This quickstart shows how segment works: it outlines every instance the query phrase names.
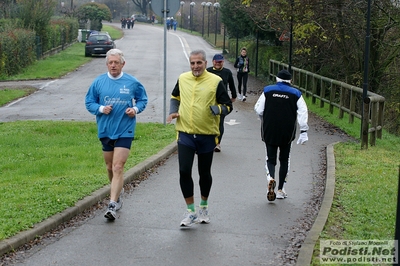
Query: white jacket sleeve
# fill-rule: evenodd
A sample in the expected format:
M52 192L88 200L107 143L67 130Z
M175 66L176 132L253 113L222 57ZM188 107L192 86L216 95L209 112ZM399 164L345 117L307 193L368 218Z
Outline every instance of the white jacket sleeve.
M300 131L306 131L309 129L308 122L308 109L303 97L302 96L298 99L297 104L298 109L297 112L297 119L300 129Z
M256 103L254 107L254 111L260 116L262 116L264 111L265 105L265 97L264 93L262 93Z

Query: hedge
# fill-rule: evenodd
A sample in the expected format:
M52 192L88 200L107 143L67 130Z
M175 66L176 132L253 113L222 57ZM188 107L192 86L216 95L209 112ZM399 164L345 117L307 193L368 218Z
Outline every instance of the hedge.
M64 47L68 44L75 42L77 40L79 24L76 19L64 18L55 18L57 19L52 19L46 30L45 36L36 36L35 32L32 30L9 26L12 25L17 25L20 23L11 23L14 21L4 22L0 23L0 79L5 79L9 76L17 74L24 68L30 65L37 60L42 58L43 54L50 50L60 46Z
M35 46L35 33L31 31L23 29L16 29L12 30L7 30L0 33L0 77L10 76L18 73L25 67L31 64L35 61L36 57Z

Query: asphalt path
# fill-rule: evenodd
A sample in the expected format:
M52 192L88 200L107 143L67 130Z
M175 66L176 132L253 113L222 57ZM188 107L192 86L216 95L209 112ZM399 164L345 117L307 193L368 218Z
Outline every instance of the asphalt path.
M222 142L222 153L215 153L212 171L213 185L209 200L211 223L207 225L195 225L188 230L182 230L179 225L186 207L179 187L177 155L174 153L132 192L124 194L124 206L118 213L118 219L114 222L107 222L103 216L106 206L81 225L50 244L36 248L17 261L14 265L138 265L142 266L175 265L287 265L288 261L283 259L285 251L290 247L296 235L293 228L297 228L306 215L313 200L324 157L323 153L328 144L343 140L343 136L327 132L314 117L310 117L309 142L305 145L293 144L288 182L285 186L289 198L272 202L266 201L265 150L260 138L260 122L252 109L259 95L251 94L246 102L234 102L234 110L226 119L225 132ZM97 58L86 65L58 80L33 82L29 84L39 88L38 92L22 100L0 109L0 121L27 120L95 120L84 108L84 97L91 82L97 75L106 71L105 58ZM149 106L138 117L138 122L163 122L165 97L163 63L164 55L163 28L145 24L137 24L130 30L125 29L125 37L117 42L117 47L125 52L127 62L124 71L133 74L145 85L149 98ZM168 106L170 93L179 74L189 70L188 53L195 49L205 49L210 64L214 53L219 52L199 37L181 32L170 32L167 38L167 80L166 93ZM199 203L197 163L192 170L195 182L195 203Z
M140 116L140 122L164 122L165 114L169 109L169 97L179 75L184 72L190 70L188 58L190 51L196 49L202 49L206 51L208 60L211 65L212 57L217 51L201 38L180 32L169 31L166 40L167 52L164 56L164 28L143 24L136 24L132 30L125 29L125 34L123 38L116 41L117 48L123 50L126 60L126 64L122 71L132 74L144 84L149 97L149 103L146 109ZM84 105L84 97L90 84L96 76L107 71L104 57L97 57L91 62L59 79L53 80L23 82L39 89L36 93L30 96L1 109L0 122L19 120L41 120L45 119L60 120L94 120L94 116L88 113ZM164 72L164 59L166 59L166 72ZM0 82L0 85L5 86L8 82Z

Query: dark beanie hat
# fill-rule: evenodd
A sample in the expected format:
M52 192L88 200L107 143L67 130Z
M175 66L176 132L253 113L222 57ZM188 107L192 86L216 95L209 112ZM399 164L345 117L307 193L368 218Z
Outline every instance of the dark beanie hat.
M292 76L287 70L283 69L284 70L279 71L277 75L277 77L283 80L291 80Z

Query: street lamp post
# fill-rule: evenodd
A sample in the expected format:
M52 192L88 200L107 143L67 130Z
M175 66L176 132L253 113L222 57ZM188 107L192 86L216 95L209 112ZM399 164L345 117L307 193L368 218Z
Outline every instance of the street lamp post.
M130 12L129 9L129 0L127 3L127 11L128 13L127 18L131 17L129 15Z
M193 27L193 8L196 4L195 2L191 2L190 5L190 27L192 33Z
M183 5L186 3L183 1L180 2L181 10L181 21L180 26L182 30L183 23L182 25L183 10Z
M212 3L211 2L207 2L206 5L208 8L208 28L207 37L209 37L209 33L210 21L210 8L212 5Z
M223 48L222 53L225 54L226 54L226 48L225 50L226 42L226 28L225 24L222 25L223 29Z
M152 2L150 0L148 3L148 12L147 16L150 20L151 22L152 18L152 7L151 6Z
M206 2L202 2L201 4L203 8L202 21L202 36L204 36L204 14L205 10Z
M289 39L290 37L289 44L289 63L288 70L291 74L292 72L291 70L292 66L292 61L293 39L293 33L292 35L293 29L293 10L294 0L291 0L291 13L290 24L290 28Z
M220 6L220 5L217 1L215 4L214 2L214 7L216 12L215 21L215 47L217 43L217 38L218 22L218 10Z
M361 149L368 149L368 112L365 116L364 112L366 109L369 102L367 97L368 93L368 77L369 65L370 43L370 30L371 8L371 0L368 0L367 11L367 18L365 42L364 61L364 68L363 91L363 95L362 93L363 101L362 106L361 133L360 135L362 140L361 143Z

